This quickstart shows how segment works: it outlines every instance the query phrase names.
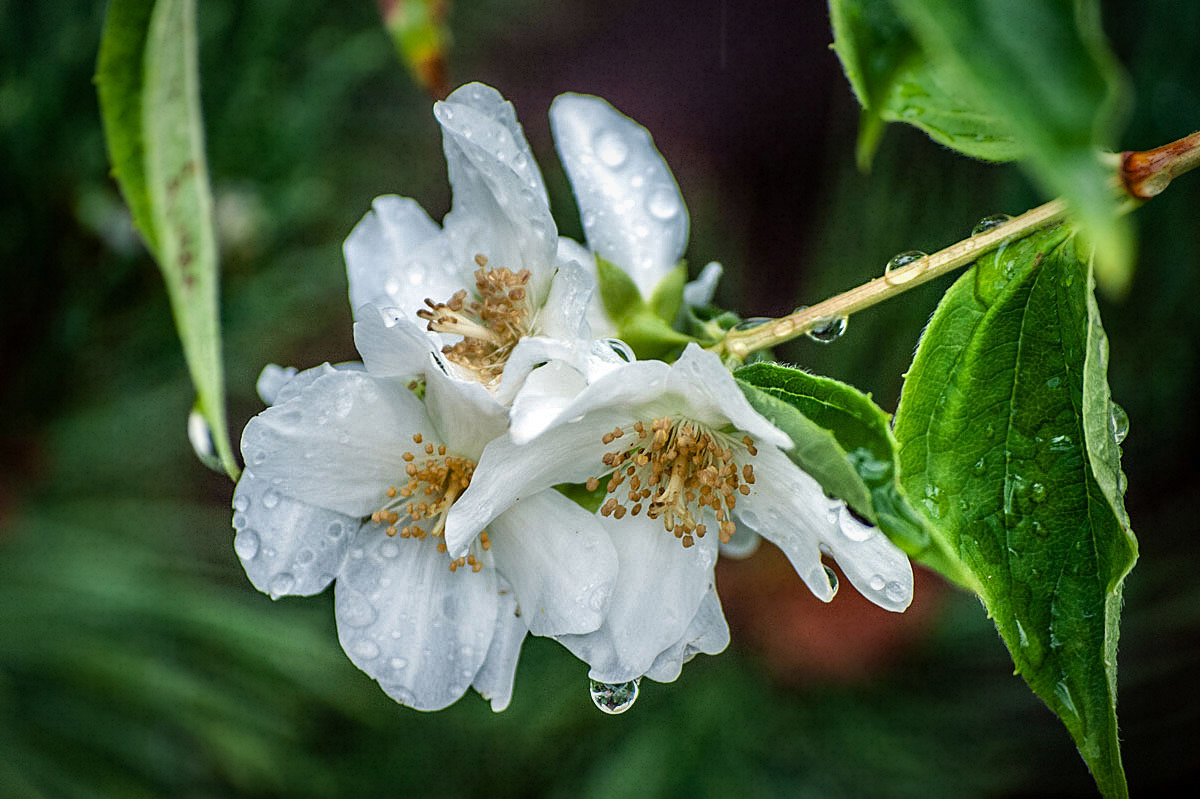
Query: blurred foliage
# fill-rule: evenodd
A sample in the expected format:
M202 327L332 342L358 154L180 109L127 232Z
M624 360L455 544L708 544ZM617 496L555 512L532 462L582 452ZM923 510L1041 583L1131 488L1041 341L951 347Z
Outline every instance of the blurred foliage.
M951 593L924 636L869 678L782 683L737 637L729 653L692 662L674 685L646 684L633 711L615 719L596 712L587 697L585 667L555 644L527 642L511 709L496 716L475 696L437 715L399 709L340 653L328 596L272 602L249 587L231 549L230 484L194 461L184 431L192 396L159 275L137 243L108 175L91 77L104 9L97 3L31 4L0 0L0 348L0 796L310 796L383 794L606 796L951 796L1090 795L1093 789L1068 737L1021 683L977 602ZM897 130L883 142L869 178L854 170L855 105L828 51L821 4L778 3L743 14L647 7L624 0L609 7L486 0L454 7L455 78L489 80L516 100L569 235L580 231L550 145L544 113L553 94L568 88L603 93L654 131L683 188L693 217L692 264L719 257L729 270L721 298L747 315L785 311L875 276L894 252L951 244L985 214L1022 211L1036 199L1016 170L961 161L914 132ZM206 2L200 4L202 94L222 251L226 358L234 430L260 408L252 384L266 361L303 365L354 358L339 244L376 194L401 191L441 216L449 197L429 102L399 67L373 4ZM1197 324L1200 181L1189 175L1137 213L1142 264L1126 304L1102 306L1112 346L1111 384L1134 427L1124 446L1129 510L1143 536L1144 559L1128 588L1120 671L1125 761L1135 795L1174 785L1191 770L1200 718L1192 682L1200 662L1196 460ZM1197 127L1200 9L1156 0L1134 6L1110 2L1104 22L1131 76L1137 102L1123 146L1142 150ZM828 347L803 340L781 353L813 370L852 382L892 409L913 345L947 280L855 317L845 337Z

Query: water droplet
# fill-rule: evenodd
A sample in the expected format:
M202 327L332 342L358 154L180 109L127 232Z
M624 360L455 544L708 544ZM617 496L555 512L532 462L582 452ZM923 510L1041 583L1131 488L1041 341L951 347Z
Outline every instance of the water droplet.
M679 204L676 197L677 192L666 186L659 186L652 191L647 200L647 209L653 217L663 220L669 220L679 212Z
M900 602L909 596L909 590L901 583L897 581L891 581L886 583L884 590L886 597L893 602Z
M620 339L614 338L607 338L602 341L606 345L619 355L625 362L632 362L636 360L636 355L628 344Z
M260 545L260 541L259 536L255 530L251 528L247 528L238 532L235 538L234 545L235 551L239 558L243 560L250 560L256 557L259 551Z
M239 494L234 498L233 507L236 511L243 512L247 510L250 504L249 498L243 494Z
M628 147L617 132L602 129L597 135L593 143L594 149L601 162L611 168L617 168L625 162L628 156Z
M296 557L296 563L301 566L306 566L312 563L315 558L314 550L305 548L299 552Z
M273 489L269 489L262 495L262 503L265 508L272 509L279 505L280 499L279 493Z
M900 274L894 274L894 271L926 257L926 253L915 250L911 250L896 255L889 260L885 266L884 274L890 284L904 284L918 275L916 271Z
M1117 480L1117 488L1119 493L1123 494L1126 492L1128 484L1128 479L1124 471L1120 471Z
M1046 496L1046 488L1041 482L1034 482L1030 489L1030 495L1033 501L1038 502L1042 502Z
M1053 376L1047 380L1045 384L1047 388L1051 389L1055 389L1059 386L1061 382L1061 378L1058 376Z
M376 657L380 654L379 646L372 640L363 638L356 642L353 646L354 654L364 659L372 659Z
M407 659L400 657L392 657L389 662L389 666L396 671L400 671L407 667ZM394 638L398 632L399 631L394 631Z
M973 470L976 475L982 475L986 469L986 465L985 458L981 456L978 461L974 465Z
M386 540L379 546L379 553L381 557L389 559L396 557L399 553L399 547L394 541Z
M336 615L339 621L352 627L364 627L372 623L378 617L375 609L365 597L353 592L348 592L336 606Z
M823 320L815 327L805 334L812 340L821 343L828 344L840 338L846 331L848 324L848 318L843 316Z
M995 434L995 428L993 424L989 423L985 430L985 437L989 439L993 438Z
M326 530L326 534L329 538L334 539L340 538L344 531L344 525L340 522L335 521L330 523Z
M632 707L638 697L640 678L628 682L616 684L611 684L590 680L590 695L593 702L601 711L613 715L623 713Z
M839 579L834 569L827 565L823 564L823 568L827 577L833 596L836 596L839 588Z
M210 427L206 419L197 409L193 408L188 417L187 424L187 432L189 440L197 457L203 465L214 471L225 473L216 450L216 444Z
M978 222L971 231L971 235L978 235L993 229L1011 220L1012 216L1005 214L996 214L985 217Z
M273 599L287 594L291 591L295 584L295 579L291 573L283 572L276 575L271 581L269 587L269 592Z
M354 402L354 398L349 390L343 389L338 392L335 398L335 412L338 417L344 418L349 415L353 407Z
M874 575L869 582L869 586L872 590L877 591L884 590L887 581L880 575Z
M1127 436L1129 431L1129 420L1127 414L1121 406L1114 402L1110 403L1110 429L1115 444L1121 444Z
M740 331L753 329L773 321L771 317L751 317L742 320L734 325L732 329Z

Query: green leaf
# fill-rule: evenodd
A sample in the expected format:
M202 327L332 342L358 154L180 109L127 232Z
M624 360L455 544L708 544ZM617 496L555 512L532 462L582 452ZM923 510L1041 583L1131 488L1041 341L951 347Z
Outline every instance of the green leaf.
M107 11L99 53L95 81L98 92L104 130L114 177L131 212L134 226L138 229L151 252L156 251L156 239L146 184L142 122L143 62L150 17L155 0L112 0Z
M895 0L896 5L931 58L973 89L990 110L1010 123L1023 146L1030 171L1048 192L1065 197L1086 234L1097 247L1097 276L1106 290L1121 295L1128 286L1132 256L1132 234L1129 222L1117 217L1117 194L1112 187L1112 170L1098 158L1098 149L1111 146L1119 115L1123 86L1116 60L1109 49L1099 22L1099 6L1095 0Z
M619 337L628 344L639 358L654 358L671 360L689 343L697 340L676 330L643 299L636 285L622 268L602 258L596 257L599 294L606 313L617 325ZM668 284L662 295L669 291L671 281L678 279L668 275L655 291L659 306L668 311L669 297L659 297L664 282ZM686 268L680 265L675 272L686 278ZM679 290L682 297L682 284Z
M893 7L890 0L829 0L834 36L834 48L863 110L857 150L858 164L866 170L882 135L884 122L905 122L920 128L937 142L974 157L994 161L1007 161L1020 157L1022 150L1008 122L973 99L968 90L956 84L953 78L929 60Z
M197 392L197 407L208 423L221 460L230 475L236 477L239 471L229 443L224 407L224 386L218 311L217 257L199 97L194 0L160 0L153 4L131 0L114 0L107 15L97 77L102 111L114 173L162 271L188 366Z
M619 325L626 319L638 313L649 310L632 278L619 266L598 256L596 256L598 288L603 306L608 316Z
M973 576L963 568L938 530L913 509L898 478L895 440L890 432L888 416L868 396L841 382L772 363L756 363L737 370L734 375L754 409L790 436L795 446L786 454L830 492L877 526L908 554L975 591Z
M894 430L900 449L901 480L910 495L924 497L923 507L948 537L963 562L977 575L982 599L1012 655L1017 671L1065 724L1105 796L1127 796L1117 736L1115 658L1123 581L1136 559L1138 550L1121 500L1119 454L1110 427L1111 402L1107 385L1107 346L1094 299L1091 274L1067 228L1059 226L1011 243L964 275L947 292L923 336L903 390Z
M683 304L683 293L687 278L687 262L681 261L663 277L653 289L648 304L653 313L668 324L674 323Z

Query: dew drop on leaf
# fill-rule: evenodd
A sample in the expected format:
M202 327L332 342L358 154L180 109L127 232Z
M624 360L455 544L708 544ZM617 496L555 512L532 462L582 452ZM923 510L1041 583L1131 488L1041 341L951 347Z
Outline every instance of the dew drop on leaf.
M814 341L827 344L836 340L844 334L848 325L848 318L843 316L823 320L811 330L807 331L806 335Z
M1046 496L1046 488L1041 482L1036 482L1030 487L1031 497L1035 502L1042 502Z
M971 235L978 235L995 228L1011 220L1012 216L1005 214L996 214L985 217L978 222L972 230Z
M1115 444L1121 444L1125 439L1129 431L1129 420L1127 414L1121 406L1114 402L1110 404L1110 427L1112 436Z
M595 706L605 713L614 715L622 713L631 708L638 697L640 678L628 682L612 684L590 680L590 695Z
M194 407L187 418L187 432L189 440L197 457L203 465L214 471L225 473L217 454L215 441L210 426L202 413Z

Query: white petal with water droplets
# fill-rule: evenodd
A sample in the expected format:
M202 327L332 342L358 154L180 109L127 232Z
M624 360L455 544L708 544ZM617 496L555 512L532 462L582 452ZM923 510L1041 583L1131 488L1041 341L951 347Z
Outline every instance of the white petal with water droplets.
M688 214L679 189L666 163L654 145L647 130L598 97L564 93L554 100L550 113L555 142L576 196L588 244L598 255L625 269L645 297L683 255L688 235Z
M257 476L273 481L280 492L347 515L364 516L381 506L386 488L404 477L403 452L413 449L412 434L419 433L432 443L439 443L421 403L400 379L376 379L363 372L336 371L319 376L300 395L267 409L249 421L242 436L242 451L247 465Z
M749 434L759 446L770 445L790 449L793 444L787 435L769 422L751 406L718 356L694 344L688 344L678 360L672 365L666 388L685 400L686 406L695 420L719 427L728 421L738 430Z
M448 245L437 226L413 199L387 195L375 199L372 211L368 212L346 239L343 249L347 267L351 310L356 311L364 305L397 306L414 316L426 297L442 302L462 286L462 272L452 261Z
M760 548L762 537L757 533L742 523L735 523L735 531L729 542L720 543L720 556L735 559L744 559L753 555Z
M678 539L664 529L661 521L639 516L620 520L600 519L613 541L619 562L618 577L603 624L597 631L584 635L557 636L557 640L590 665L589 678L606 683L620 683L642 676L662 653L680 641L691 624L704 597L712 585L712 570L717 554L716 534L697 539L693 547L684 549Z
M494 118L495 107L488 101L476 108L469 93L461 89L445 101L435 104L435 115L443 130L443 143L453 195L452 211L442 221L454 262L462 271L462 281L473 286L474 257L479 253L487 257L491 268L529 269L531 273L529 288L536 306L545 298L554 271L558 237L544 188L532 165L532 156L520 130Z
M263 369L256 383L256 391L266 406L274 404L277 396L281 389L297 375L299 370L294 367L282 367L276 364L267 364Z
M419 710L439 710L459 699L476 678L490 648L496 626L499 601L495 570L486 567L477 573L466 567L450 573L448 556L437 551L435 539L391 539L376 525L363 524L335 586L335 614L340 642L353 663L377 681L390 697Z
M252 584L274 598L284 595L313 595L323 590L341 569L351 539L361 523L359 519L308 504L278 491L269 480L258 477L246 469L237 485L233 498L235 535L234 548Z
M617 555L597 517L551 488L521 499L487 526L497 569L510 580L522 611L522 617L533 634L542 636L591 632L600 626L617 578Z
M559 264L574 262L580 265L594 278L597 273L595 257L591 251L579 243L567 237L560 237L558 245L557 258ZM594 292L586 308L585 317L593 337L600 338L616 336L619 331L605 311L598 291Z
M913 574L911 564L905 554L893 544L876 528L857 521L843 505L839 510L836 532L823 541L847 578L859 592L876 604L890 611L901 612L907 608L913 597Z
M485 699L489 701L493 712L500 712L506 709L511 699L520 649L528 631L523 621L510 585L498 574L498 605L496 627L486 658L471 686Z
M647 671L646 676L659 682L672 682L680 676L683 665L699 653L714 655L724 651L730 641L730 634L715 587L710 587L684 635L666 651L662 652Z

